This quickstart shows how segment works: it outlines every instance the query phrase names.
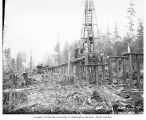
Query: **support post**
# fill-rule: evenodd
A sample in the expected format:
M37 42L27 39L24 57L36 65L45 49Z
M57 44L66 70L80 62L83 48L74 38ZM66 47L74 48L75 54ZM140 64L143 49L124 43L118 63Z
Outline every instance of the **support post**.
M99 86L99 70L97 65L96 68L96 85Z
M126 83L126 76L125 63L124 64L125 60L123 57L122 61L123 65L123 84L125 87Z
M9 94L9 98L8 103L9 111L11 111L12 103L12 92L10 90Z
M109 84L111 85L113 81L112 80L112 76L111 65L111 61L110 57L108 61L109 69Z
M118 58L116 58L116 65L117 77L117 84L119 84L119 69Z
M136 55L136 63L137 67L136 65L137 75L137 85L138 89L142 88L140 86L140 63L138 57L138 55Z
M106 84L105 77L105 68L103 64L102 69L102 75L103 83Z
M68 62L68 77L70 80L70 53L69 51Z
M102 75L103 83L106 84L105 75L105 69L104 62L105 58L104 60L104 56L103 52L101 56L102 62L102 66L103 64L102 69L102 73L103 77Z
M89 81L89 68L90 67L86 66L86 79L88 83ZM85 61L85 65L89 64L88 63L88 52L86 55Z
M129 61L129 80L130 78L129 87L131 90L132 86L132 81L133 83L132 78L132 74L133 70L132 65L132 55L130 53L128 57Z

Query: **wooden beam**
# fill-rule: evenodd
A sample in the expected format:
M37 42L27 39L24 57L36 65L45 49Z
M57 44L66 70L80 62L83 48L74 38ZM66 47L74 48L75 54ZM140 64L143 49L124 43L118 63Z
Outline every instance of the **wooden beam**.
M127 59L129 57L123 56L109 56L109 59L113 59L111 58L116 59L120 59L124 58Z
M85 64L85 66L104 66L104 64Z
M143 53L129 52L131 53L127 52L125 52L121 55L125 56L128 55L143 55Z

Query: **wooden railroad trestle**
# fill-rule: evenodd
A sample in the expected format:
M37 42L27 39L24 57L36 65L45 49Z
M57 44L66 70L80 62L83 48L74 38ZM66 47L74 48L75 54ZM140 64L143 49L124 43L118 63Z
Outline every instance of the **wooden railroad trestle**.
M121 84L125 86L127 85L130 88L134 87L133 86L133 79L136 79L134 78L133 77L134 72L135 73L137 77L136 81L137 83L137 88L141 88L140 81L141 74L140 73L143 68L142 69L143 63L143 54L141 53L123 53L123 56L110 56L105 59L102 59L102 61L100 61L90 58L90 64L86 64L86 60L85 57L80 58L82 59L77 59L70 62L70 70L68 70L68 63L53 67L49 67L48 70L48 72L57 72L59 73L70 77L70 76L74 75L78 77L78 79L83 79L90 83L91 84L97 84L97 86L100 85L107 84L111 85L112 84L117 84L117 85ZM132 59L132 63L131 60L130 61L131 57L136 59ZM68 73L67 71L69 71L69 75ZM87 71L88 69L88 73Z

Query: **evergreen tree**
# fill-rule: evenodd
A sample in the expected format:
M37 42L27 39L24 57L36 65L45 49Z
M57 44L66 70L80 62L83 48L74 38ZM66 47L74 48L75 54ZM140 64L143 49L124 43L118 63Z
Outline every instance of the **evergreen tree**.
M11 59L12 67L12 69L15 73L16 71L16 62L14 58Z
M140 19L139 24L139 26L137 32L138 32L137 35L138 45L139 51L143 51L143 39L144 31L143 33L144 26L143 28L143 23Z
M22 72L24 69L23 63L26 63L26 55L23 51L23 53L20 51L19 51L16 58L16 66L17 72Z
M69 48L70 52L71 52L70 57L72 61L75 57L76 52L75 52L78 48L79 46L77 45L80 44L76 41L74 41ZM81 46L79 47L81 48L83 47Z
M12 69L11 62L11 49L9 48L5 49L4 48L3 55L3 70L8 72L9 71Z
M132 41L133 43L134 35L134 20L136 12L135 11L134 7L134 3L130 2L130 6L127 11L128 12L128 16L127 16L129 20L128 25L128 35L130 39L130 40L129 43L130 41L129 45L130 45Z
M118 28L118 24L116 22L114 32L114 37L115 41L119 41L120 37L121 38L119 34Z
M62 64L61 63L61 57L60 46L59 39L55 47L55 49L54 49L57 54L56 60L58 65Z
M142 20L139 20L139 25L137 29L137 33L135 42L134 42L132 47L133 51L138 52L143 52L143 33L144 35L143 30L143 24Z
M30 71L32 71L33 64L32 55L30 57Z
M67 63L68 62L69 50L69 45L67 41L64 46L63 52L62 53L63 63Z

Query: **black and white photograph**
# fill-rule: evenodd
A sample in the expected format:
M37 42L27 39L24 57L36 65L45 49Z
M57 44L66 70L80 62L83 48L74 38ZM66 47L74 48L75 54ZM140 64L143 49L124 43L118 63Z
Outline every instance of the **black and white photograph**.
M2 92L2 114L5 115L45 115L88 115L138 115L144 115L144 30L144 0L2 0L2 55L2 78L1 82Z

